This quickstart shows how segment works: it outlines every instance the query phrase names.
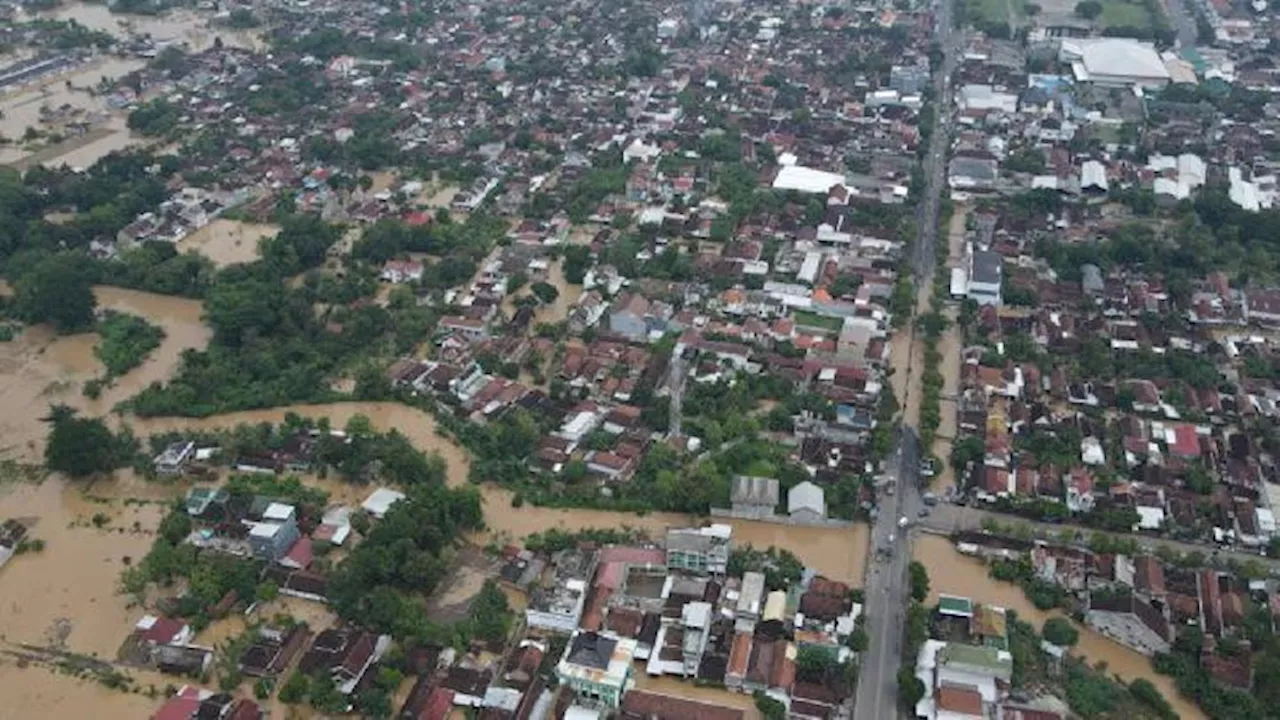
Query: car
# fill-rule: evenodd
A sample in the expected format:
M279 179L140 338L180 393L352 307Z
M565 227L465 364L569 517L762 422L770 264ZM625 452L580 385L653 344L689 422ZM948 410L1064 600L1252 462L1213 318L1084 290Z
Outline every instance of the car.
M908 518L905 516L901 516L898 522L898 528L902 528L907 526L909 522Z
M930 512L929 508L925 507L926 508L921 508L918 512L918 517L922 518L928 516Z

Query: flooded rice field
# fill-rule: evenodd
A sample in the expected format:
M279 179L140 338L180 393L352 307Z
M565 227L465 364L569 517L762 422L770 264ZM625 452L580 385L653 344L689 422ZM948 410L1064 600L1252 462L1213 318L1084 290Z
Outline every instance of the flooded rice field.
M930 603L936 603L939 593L968 597L977 602L993 604L1015 610L1021 618L1040 628L1047 619L1062 613L1041 611L1032 604L1017 585L1001 582L990 577L981 560L958 553L948 538L934 535L919 535L914 539L913 557L926 566L930 581ZM1072 654L1086 659L1092 664L1106 662L1107 672L1130 682L1138 678L1145 678L1158 688L1183 720L1194 720L1207 717L1190 702L1179 696L1172 680L1155 672L1148 658L1077 623L1079 642L1072 650Z
M181 239L177 244L177 249L181 252L194 251L206 257L219 268L234 264L249 263L259 259L259 240L277 235L281 229L277 225L246 222L220 218Z

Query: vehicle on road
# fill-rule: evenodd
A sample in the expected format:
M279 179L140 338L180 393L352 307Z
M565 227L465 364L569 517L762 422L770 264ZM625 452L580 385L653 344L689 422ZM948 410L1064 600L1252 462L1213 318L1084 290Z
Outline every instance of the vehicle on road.
M908 518L905 516L901 516L898 522L898 527L903 528L907 526L909 522Z
M926 508L921 508L918 512L918 517L922 518L928 516L930 512L929 508L925 507Z

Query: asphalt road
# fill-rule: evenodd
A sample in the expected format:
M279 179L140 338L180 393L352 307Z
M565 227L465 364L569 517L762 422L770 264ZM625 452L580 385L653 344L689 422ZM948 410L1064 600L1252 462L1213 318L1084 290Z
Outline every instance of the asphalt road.
M884 720L898 716L897 672L901 665L905 615L909 600L908 566L911 560L910 527L898 527L901 517L913 524L923 503L919 491L921 450L915 428L905 427L901 430L897 449L887 464L887 475L895 492L881 495L868 549L872 555L865 583L865 610L869 647L863 655L853 716L854 720ZM952 0L938 0L935 16L935 40L943 48L944 62L933 78L935 125L923 163L927 188L919 206L918 225L921 231L914 248L913 267L916 284L932 282L941 198L945 180L951 121L951 90L948 78L954 73L958 56L952 30ZM901 398L904 408L908 402L919 402L919 398Z

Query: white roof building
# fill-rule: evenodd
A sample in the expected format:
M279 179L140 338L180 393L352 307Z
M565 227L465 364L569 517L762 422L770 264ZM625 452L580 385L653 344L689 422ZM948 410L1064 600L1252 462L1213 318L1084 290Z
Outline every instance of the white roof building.
M1106 167L1101 161L1093 160L1088 160L1083 163L1081 169L1081 189L1097 188L1105 192L1109 189Z
M957 104L964 110L975 110L982 111L993 110L1012 114L1017 112L1018 96L1015 94L996 91L992 85L982 85L973 84L964 86L958 91Z
M796 165L784 165L779 171L772 185L773 189L784 190L792 190L809 193L824 194L828 193L833 186L842 184L846 181L843 175Z
M368 514L379 519L384 517L392 505L399 501L404 500L406 496L401 492L387 488L378 488L369 495L363 502L361 506Z
M1169 83L1171 78L1169 71L1152 44L1129 38L1098 37L1094 38L1063 38L1058 56L1061 61L1071 63L1075 80L1105 86L1122 87L1160 88Z

